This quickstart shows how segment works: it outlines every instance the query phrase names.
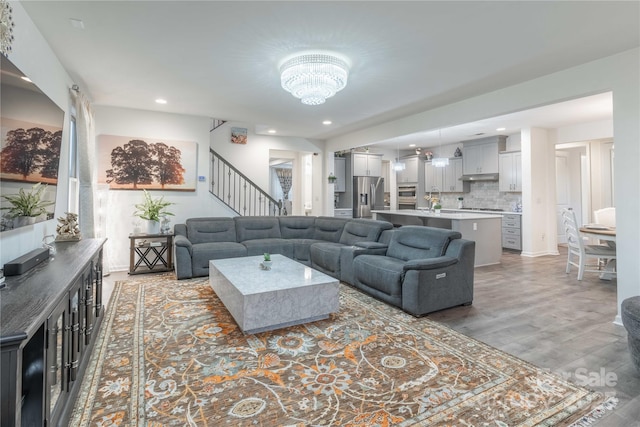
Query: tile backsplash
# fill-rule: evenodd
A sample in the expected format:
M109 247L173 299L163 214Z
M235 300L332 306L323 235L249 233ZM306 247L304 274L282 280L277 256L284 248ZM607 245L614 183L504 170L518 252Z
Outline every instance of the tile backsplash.
M458 208L458 197L463 197L463 207L482 208L492 208L513 212L517 203L521 203L521 193L499 192L499 183L496 181L486 181L484 182L474 182L470 183L470 193L442 193L442 199L441 203L444 208Z

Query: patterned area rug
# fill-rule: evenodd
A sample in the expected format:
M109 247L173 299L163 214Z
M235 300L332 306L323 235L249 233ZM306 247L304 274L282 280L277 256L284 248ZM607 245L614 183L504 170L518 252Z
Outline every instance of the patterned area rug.
M147 276L117 283L70 423L74 426L100 425L279 426L413 426L417 425L498 426L558 426L583 421L603 410L603 397L427 319L418 319L341 284L340 311L326 320L255 335L243 335L208 283L208 278L177 281L172 274Z

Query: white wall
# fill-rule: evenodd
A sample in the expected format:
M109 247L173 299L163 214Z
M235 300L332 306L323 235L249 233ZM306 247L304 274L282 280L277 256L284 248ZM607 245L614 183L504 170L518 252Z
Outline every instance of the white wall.
M303 155L317 153L312 162L313 174L313 213L322 212L327 202L327 198L315 193L316 187L322 183L328 175L323 161L324 145L323 141L302 138L273 135L262 135L254 133L252 126L246 123L238 122L228 122L211 132L210 137L210 144L213 150L232 164L256 184L262 186L264 190L268 191L269 175L269 162L271 157L279 157L293 160L294 192L292 196L293 206L293 215L304 215L304 204L305 196L303 192L305 187L301 185L304 171L302 167ZM230 142L231 127L247 128L247 144L235 144Z
M62 66L44 38L35 26L19 2L10 2L13 9L14 33L15 39L12 46L13 50L8 57L24 74L61 108L65 111L65 125L63 129L61 153L60 171L68 171L68 112L70 108L68 91L73 82ZM0 266L34 249L42 246L42 240L45 235L54 234L57 221L51 220L14 230L2 232L0 236ZM59 175L55 218L63 215L67 208L68 190L68 178L64 172Z
M205 216L229 216L233 214L208 193L209 131L211 120L207 118L121 108L94 106L96 129L96 135L112 135L196 142L198 146L197 175L208 177L204 182L197 182L195 192L172 191L154 191L150 193L154 197L164 196L165 200L176 204L168 209L176 216L170 217L171 224L183 223L187 218ZM143 201L143 191L121 190L110 190L106 220L106 236L108 240L106 246L106 258L111 271L129 270L129 234L133 232L134 224L139 221L133 214L135 204ZM98 167L102 166L96 162Z

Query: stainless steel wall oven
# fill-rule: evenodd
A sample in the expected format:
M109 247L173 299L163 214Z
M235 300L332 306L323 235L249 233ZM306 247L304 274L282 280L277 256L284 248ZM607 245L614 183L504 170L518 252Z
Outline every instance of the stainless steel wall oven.
M398 210L412 209L416 209L416 185L402 185L398 187Z

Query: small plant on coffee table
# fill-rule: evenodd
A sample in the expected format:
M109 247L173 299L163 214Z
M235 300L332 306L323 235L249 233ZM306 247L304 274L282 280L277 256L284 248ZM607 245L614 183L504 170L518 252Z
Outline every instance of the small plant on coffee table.
M264 261L271 261L270 253L266 252L264 254Z

